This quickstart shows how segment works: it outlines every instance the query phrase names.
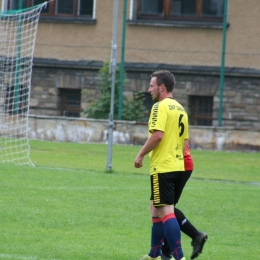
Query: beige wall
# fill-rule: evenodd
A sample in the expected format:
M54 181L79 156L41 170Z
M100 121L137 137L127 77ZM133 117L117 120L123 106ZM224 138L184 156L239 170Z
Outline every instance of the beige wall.
M222 30L218 29L210 29L200 28L201 29L190 28L156 27L128 26L127 37L127 46L134 50L127 52L126 60L132 61L137 60L145 62L161 62L178 64L183 65L198 65L219 66L221 61L222 41ZM226 60L226 65L232 67L244 67L260 69L260 61L259 57L260 53L260 17L259 13L260 9L260 0L229 0L228 22L230 25L227 31L227 42L226 49L227 53ZM137 52L141 49L149 49L150 51Z
M30 139L34 139L51 141L72 142L87 142L108 143L108 121L104 120L67 118L61 117L51 117L29 116L28 136ZM189 132L191 137L190 142L191 148L211 150L222 150L251 151L260 151L260 131L242 131L231 128L192 127L191 126ZM134 121L115 121L115 128L113 132L113 144L143 145L147 139L147 124L140 124Z
M260 69L260 28L260 0L229 0L230 4L229 10L228 19L230 26L227 32L227 66L256 68Z
M54 58L62 60L99 60L103 61L109 59L111 55L111 42L113 35L113 0L109 0L103 1L97 0L96 14L97 20L97 24L69 23L58 23L40 22L39 24L34 57L50 58Z
M161 63L187 65L197 65L220 66L221 62L222 40L222 29L160 27L152 26L130 25L128 23L126 31L126 44L125 61L130 62ZM103 1L97 0L96 24L58 23L40 22L37 36L35 52L35 57L50 58L54 58L62 60L100 60L104 61L110 58L111 52L111 41L113 37L113 15L114 0L109 0ZM259 57L260 53L260 0L229 0L229 6L228 21L230 25L227 30L226 59L226 66L231 67L239 67L260 69L260 61ZM119 1L118 54L118 60L120 60L121 46L122 18L123 1Z

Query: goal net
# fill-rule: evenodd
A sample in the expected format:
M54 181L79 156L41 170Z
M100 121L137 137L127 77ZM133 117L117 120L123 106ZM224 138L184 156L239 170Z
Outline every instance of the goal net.
M39 16L42 9L46 3L26 9L11 11L0 11L0 162L10 162L21 165L28 164L33 165L30 156L30 149L28 137L28 124L29 104L32 66L32 62Z

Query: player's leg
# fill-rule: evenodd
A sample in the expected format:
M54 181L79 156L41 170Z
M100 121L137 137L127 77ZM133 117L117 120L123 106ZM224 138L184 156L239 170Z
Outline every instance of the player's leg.
M160 204L157 204L154 199L154 204L156 207L162 205L164 206L158 207L159 214L163 221L164 226L165 234L171 253L175 259L180 259L184 258L181 245L181 239L180 228L177 221L176 217L174 213L174 206L173 206L175 199L175 194L176 184L180 178L179 176L184 172L174 172L170 173L161 174L160 183L160 188L162 189L161 196Z
M174 180L174 186L175 184L173 197L174 201L174 205L176 205L181 195L185 185L190 177L192 173L192 169L191 171L187 171L183 172L180 173L177 179ZM165 238L165 240L162 246L162 259L171 259L171 250L168 243L167 238ZM180 224L183 220L180 215L178 209L176 210L174 208L174 213L178 222L180 228L181 230L181 226ZM175 210L176 211L176 215L175 212Z
M182 232L189 236L192 240L193 251L191 256L192 258L193 259L199 255L202 251L204 244L208 237L206 233L200 232L199 232L185 216L180 210L175 207L174 212L179 225ZM175 193L175 206L179 200L180 197L185 186L192 173L192 170L188 171L186 171L181 174L176 184ZM167 240L163 242L162 249L162 259L170 259L170 254L169 256L170 249Z
M160 217L159 216L157 209L153 206L154 193L154 189L159 189L159 185L158 176L156 173L156 175L152 175L150 176L151 188L150 209L151 217L152 217L151 238L151 247L149 253L140 259L140 260L161 259L161 250L162 242L164 238L164 230L163 223Z
M174 206L175 204L175 207L178 202L180 198L184 188L192 173L192 170L188 170L190 171L185 171L180 173L178 180L177 179L176 184L174 198Z
M204 244L208 238L207 234L203 232L198 231L185 216L180 210L176 209L176 217L180 226L181 231L185 233L187 235L192 239L191 244L193 248L192 254L191 255L191 259L193 259L197 257L202 251ZM175 205L177 204L179 200L183 190L186 184L192 173L192 170L191 170L183 172L180 178L177 185L175 197Z
M194 239L198 236L199 232L193 224L189 221L183 213L182 211L175 207L174 211L179 225L182 232L186 234L188 236L193 240Z
M203 232L198 231L189 221L185 216L182 211L178 209L175 206L174 212L181 230L184 233L189 236L192 240L191 244L193 247L193 251L191 256L191 260L197 257L198 255L202 253L203 248L204 244L208 238L207 234ZM166 260L171 259L171 252L168 244L167 239L164 239L164 242L162 246L162 260Z
M160 215L165 216L163 217L162 217L164 228L165 235L165 239L167 240L170 251L170 255L174 257L174 259L185 259L184 256L181 243L181 234L179 226L174 213L173 212L169 213L168 211L164 211L166 207L165 206L161 208L160 209Z

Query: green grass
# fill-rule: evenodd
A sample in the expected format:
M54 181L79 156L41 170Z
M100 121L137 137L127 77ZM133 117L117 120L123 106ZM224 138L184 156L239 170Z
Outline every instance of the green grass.
M106 173L107 153L107 146L102 144L84 144L31 141L31 157L36 167L1 164L0 179L0 259L58 259L133 260L138 259L148 251L150 243L150 230L151 222L149 212L149 196L150 190L148 168L148 158L145 159L143 168L135 170L133 161L140 147L136 146L113 146L112 162L113 166L113 173ZM182 197L178 206L199 229L208 232L209 238L202 255L198 259L213 260L258 259L260 252L259 202L260 180L260 153L221 152L192 150L195 166L192 179L187 183ZM188 260L191 252L190 239L182 234L183 249Z
M107 146L103 144L89 144L63 143L36 141L31 141L31 157L36 166L63 168L80 169L105 172L106 170L107 158ZM195 168L193 174L193 178L197 178L221 180L230 180L240 182L260 182L260 176L259 172L260 164L260 153L228 152L193 150L192 153L194 160ZM148 156L145 157L143 168L137 169L133 167L134 163L134 159L140 148L139 146L134 146L114 145L112 148L112 171L124 174L148 174L149 171L148 166L149 165Z

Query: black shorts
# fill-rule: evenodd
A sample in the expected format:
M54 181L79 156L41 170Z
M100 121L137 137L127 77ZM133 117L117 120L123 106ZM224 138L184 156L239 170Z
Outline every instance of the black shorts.
M190 177L192 173L192 170L183 172L182 173L180 176L180 180L179 178L177 185L176 183L177 189L176 189L174 205L176 205L177 204L179 200L183 190L186 184L186 183Z
M166 173L154 174L150 176L151 188L151 195L150 199L153 200L153 205L155 206L174 205L178 202L184 187L192 172L192 171L180 171L176 172L172 172Z

